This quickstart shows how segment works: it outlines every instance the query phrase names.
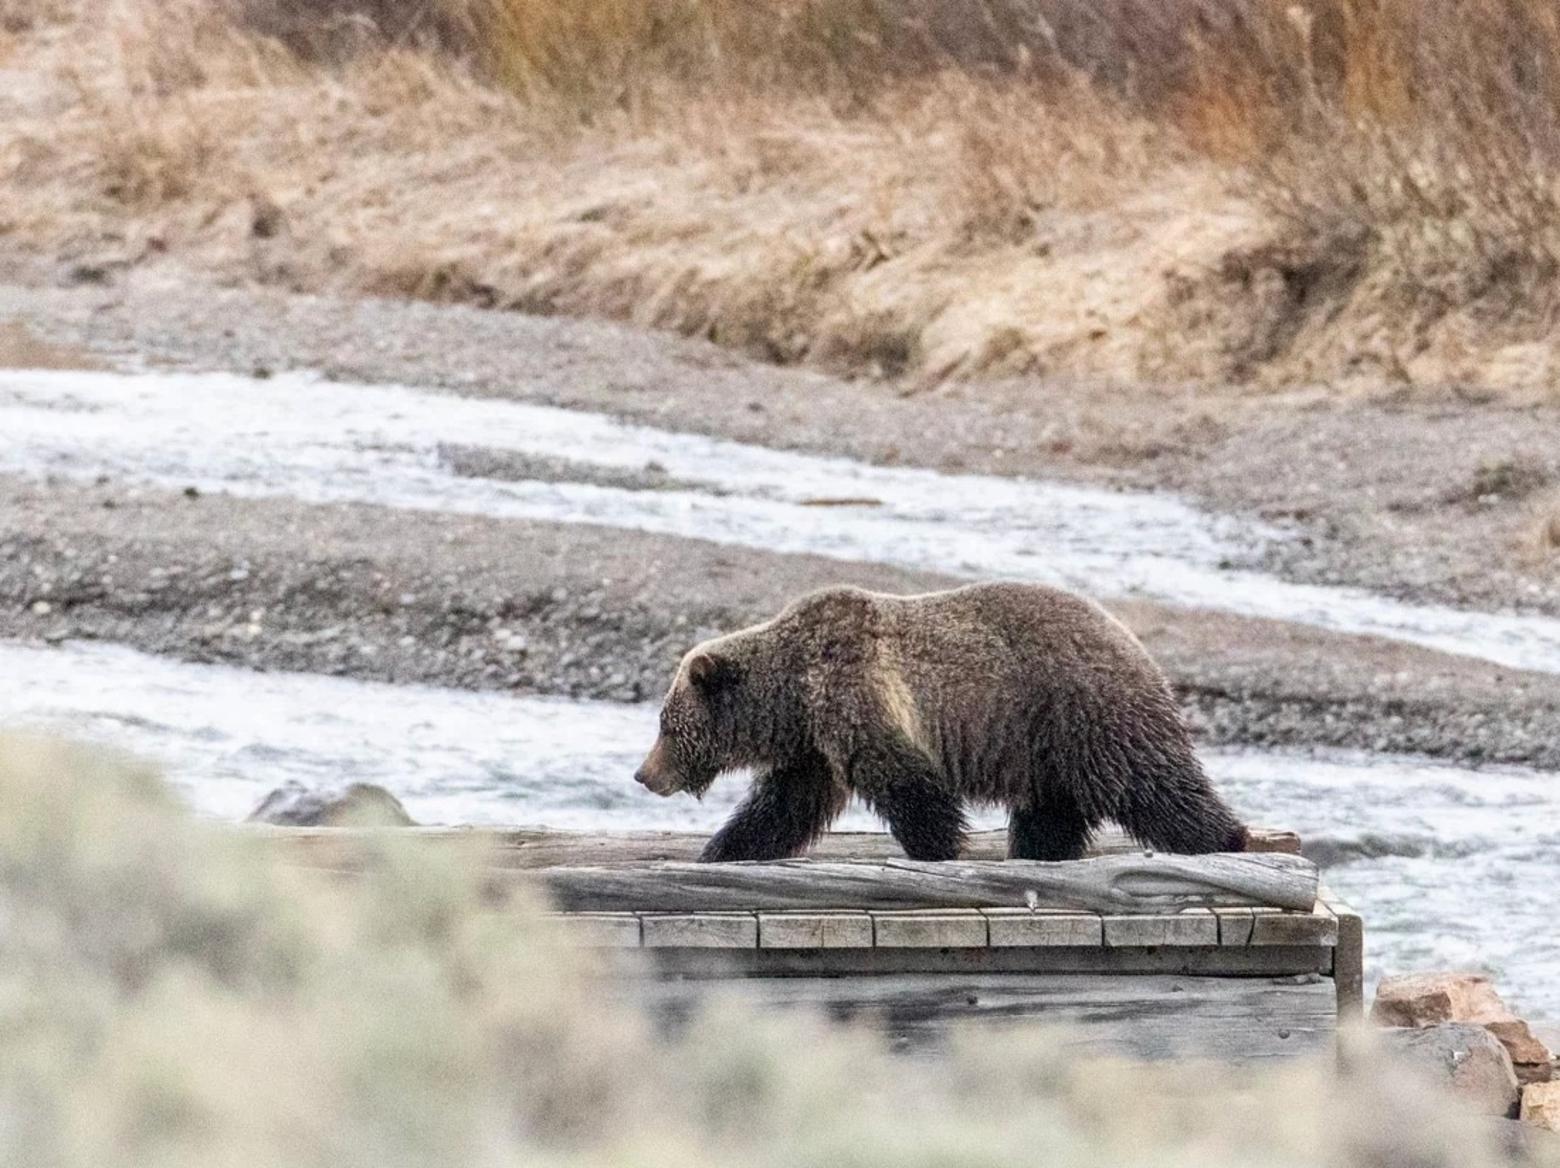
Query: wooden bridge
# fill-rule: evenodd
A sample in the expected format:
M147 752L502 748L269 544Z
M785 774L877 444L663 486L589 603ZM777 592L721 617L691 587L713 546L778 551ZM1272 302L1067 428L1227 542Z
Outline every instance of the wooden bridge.
M1250 853L1193 857L1146 854L1120 837L1105 837L1091 857L1066 864L1003 860L1002 833L978 833L959 862L934 864L905 861L887 835L834 832L804 861L707 865L693 862L706 837L690 833L584 833L463 829L386 829L427 841L481 846L495 895L523 887L549 896L562 934L581 944L635 954L620 967L622 992L646 1000L670 1025L680 1024L713 989L777 1008L809 1007L879 1026L906 1050L936 1050L952 1025L1056 1024L1060 1041L1141 1057L1265 1059L1330 1049L1338 1021L1362 1012L1361 918L1326 892L1292 832L1258 831ZM299 863L339 871L360 867L368 831L265 828Z

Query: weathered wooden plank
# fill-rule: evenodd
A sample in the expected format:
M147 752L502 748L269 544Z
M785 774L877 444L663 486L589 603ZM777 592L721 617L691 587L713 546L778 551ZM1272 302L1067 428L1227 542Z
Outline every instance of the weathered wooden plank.
M1190 946L1215 946L1219 944L1218 920L1210 911L1192 910L1176 914L1136 914L1108 915L1103 918L1104 944L1108 947Z
M1311 861L1288 855L1221 854L1197 856L1125 854L1059 864L1027 861L926 863L902 860L877 863L798 860L735 864L659 863L628 867L580 867L511 872L506 879L549 896L566 911L659 911L678 912L853 908L871 909L1037 907L1121 913L1175 912L1186 908L1264 905L1307 911L1316 900L1317 872Z
M1337 923L1337 934L1334 950L1333 979L1336 991L1339 1021L1360 1021L1364 1014L1363 921L1358 913L1324 887L1319 890L1319 896L1329 911L1333 913Z
M1255 946L1272 945L1309 945L1334 946L1338 941L1338 921L1330 911L1313 911L1309 913L1254 913L1252 933L1248 944Z
M765 1007L809 1009L875 1026L909 1050L936 1050L953 1025L1000 1027L1005 1033L1022 1024L1051 1027L1057 1042L1146 1059L1211 1059L1241 1062L1295 1056L1329 1049L1335 1034L1333 986L1321 977L1272 979L1122 975L1086 976L1052 974L959 976L916 974L892 976L755 978L722 984L721 993L735 993ZM674 1026L695 1013L707 988L695 982L640 982L635 993Z
M1059 947L1064 946L1098 946L1103 944L1103 918L1098 914L1030 910L1026 909L982 909L988 923L989 944L996 947L1019 946Z
M969 973L1187 974L1229 976L1258 976L1331 975L1334 950L1320 947L1242 947L1182 946L1107 948L1097 944L1089 946L1019 946L960 948L700 949L658 948L645 951L651 962L625 970L630 974L726 979L760 976L834 976L857 974L874 976L898 973L964 974Z
M325 866L358 864L386 841L413 840L434 845L468 848L481 855L485 864L497 868L531 869L564 866L604 866L669 861L696 861L709 833L654 831L591 832L542 829L505 829L425 827L392 828L305 828L250 824L234 828L272 842L294 861ZM904 855L895 841L886 832L838 832L826 834L811 851L810 858L826 860L889 860ZM1249 853L1299 854L1300 844L1295 833L1276 829L1252 828ZM1002 831L971 832L963 859L998 860L1006 858L1006 833ZM1142 847L1119 832L1102 832L1091 849L1091 855L1142 852Z
M870 913L874 932L874 944L879 948L952 948L985 947L988 943L987 920L977 909L931 911L878 911Z
M733 912L709 912L676 914L644 913L641 918L643 945L647 948L658 947L755 949L758 943L758 923L756 914Z
M872 919L866 912L852 911L807 913L801 912L758 913L759 946L766 949L871 948L875 942Z
M1219 926L1219 943L1224 946L1244 946L1249 944L1253 928L1253 911L1249 908L1220 908L1213 910Z
M590 947L637 948L641 945L641 920L634 913L569 913L550 915L550 919L563 937L570 943Z

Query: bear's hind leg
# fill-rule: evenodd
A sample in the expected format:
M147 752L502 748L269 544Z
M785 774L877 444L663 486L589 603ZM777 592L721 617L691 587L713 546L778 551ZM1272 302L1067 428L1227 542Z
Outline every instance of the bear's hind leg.
M1097 824L1089 821L1075 800L1062 796L1055 796L1032 805L1018 806L1011 809L1008 830L1008 858L1048 861L1074 860L1083 857Z
M844 808L848 796L835 780L824 758L811 752L799 760L759 775L747 796L719 831L708 841L700 856L700 862L783 859L798 855L812 845Z

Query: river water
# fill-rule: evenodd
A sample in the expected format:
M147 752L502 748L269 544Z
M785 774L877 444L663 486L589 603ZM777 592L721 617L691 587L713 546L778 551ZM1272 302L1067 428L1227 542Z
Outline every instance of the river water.
M220 375L0 371L0 473L59 475L316 502L342 502L620 527L784 552L804 552L982 578L1004 577L1055 584L1103 598L1133 596L1387 637L1522 668L1560 672L1560 620L1541 616L1474 612L1401 602L1355 589L1295 584L1231 565L1251 562L1277 531L1210 515L1173 498L1004 478L882 467L623 424L601 415L398 387L347 385L291 374L266 380ZM513 481L460 474L447 455L451 448L547 458L559 474ZM668 484L653 490L606 483L649 464Z
M0 372L0 473L65 476L218 492L603 525L983 577L1029 578L1106 597L1135 596L1385 636L1519 667L1560 672L1560 620L1407 604L1351 589L1293 585L1248 568L1279 531L1211 516L1174 498L853 463L629 425L598 415L395 387L350 386L292 374L264 381L221 375ZM113 647L70 645L54 649L0 643L0 723L38 725L110 743L162 761L174 783L201 814L238 819L278 783L368 780L389 787L421 822L711 829L742 793L739 778L723 780L703 802L651 797L629 778L655 731L651 707L479 694L182 664ZM1538 1017L1560 1018L1560 934L1553 926L1553 889L1560 874L1560 791L1550 775L1490 769L1475 772L1397 757L1210 752L1209 767L1236 808L1255 822L1293 828L1331 860L1328 882L1364 913L1371 972L1472 966L1494 971L1515 1003ZM519 472L484 472L498 454L518 457ZM876 826L853 808L843 826Z
M314 786L358 778L391 788L421 823L712 830L745 789L741 775L721 779L704 800L655 797L630 778L655 735L656 707L465 692L180 663L118 647L79 645L51 648L0 643L0 706L8 721L108 743L163 763L172 783L200 813L227 819L241 818L273 787L291 778ZM1537 1017L1560 1018L1560 935L1553 927L1553 884L1560 871L1560 788L1549 775L1492 769L1474 772L1422 761L1360 754L1322 756L1215 750L1204 756L1222 792L1248 819L1298 830L1309 846L1334 858L1325 879L1366 918L1368 972L1469 967L1493 970L1514 1002ZM841 827L880 827L864 809L851 808ZM980 826L1000 826L999 815L976 815Z

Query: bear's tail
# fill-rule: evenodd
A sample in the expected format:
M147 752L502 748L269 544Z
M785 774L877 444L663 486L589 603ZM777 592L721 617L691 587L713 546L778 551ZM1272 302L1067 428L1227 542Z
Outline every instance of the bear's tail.
M1128 834L1148 847L1169 853L1188 854L1247 851L1250 833L1213 788L1191 750L1162 753L1144 763L1142 759L1122 792L1114 818Z

